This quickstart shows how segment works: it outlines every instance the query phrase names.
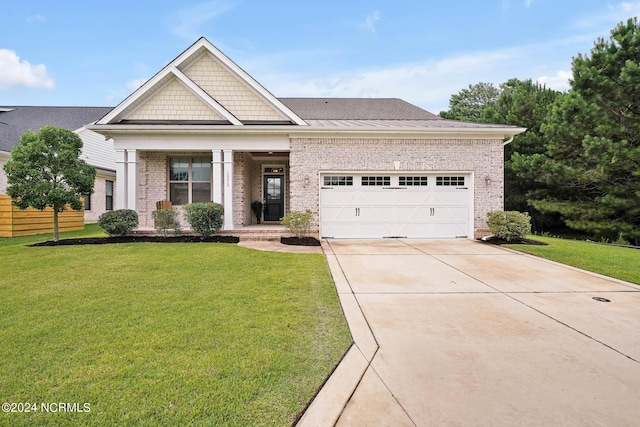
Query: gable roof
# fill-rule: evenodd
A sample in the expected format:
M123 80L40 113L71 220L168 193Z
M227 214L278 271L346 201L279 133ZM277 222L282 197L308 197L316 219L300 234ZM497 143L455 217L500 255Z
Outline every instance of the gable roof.
M22 134L30 129L36 132L42 127L50 125L75 131L97 120L109 112L113 107L69 107L47 106L0 106L0 151L10 152L13 147L18 144Z
M246 101L249 97L253 98L252 102L269 111L277 117L277 121L283 121L303 126L308 124L303 120L206 39L202 37L107 114L98 121L97 125L124 123L130 115L138 122L142 121L167 120L162 114L155 114L156 108L148 113L146 117L135 116L135 112L156 96L162 94L170 99L171 95L165 93L168 85L172 85L183 94L181 95L189 105L196 105L196 115L205 118L204 122L241 126L250 120L242 120L234 102L234 96ZM229 85L233 85L236 94L225 93ZM205 68L204 73L199 70L193 71L190 67ZM208 65L198 66L201 61ZM165 107L171 108L172 104Z
M440 117L398 98L278 98L287 106L305 120L444 120Z

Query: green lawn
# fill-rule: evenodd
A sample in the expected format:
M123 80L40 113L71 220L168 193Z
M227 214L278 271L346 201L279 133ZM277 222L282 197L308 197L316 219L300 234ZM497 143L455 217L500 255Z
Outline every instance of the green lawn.
M38 413L0 413L0 425L76 426L101 425L154 426L220 425L229 426L290 425L312 397L352 342L323 255L260 252L228 244L134 244L54 247L24 247L25 243L46 240L51 236L0 239L0 402L36 402ZM44 413L40 405L55 402L89 404L90 412ZM102 234L94 225L83 232L66 233L63 237Z
M572 266L634 283L640 284L640 250L593 243L589 242L537 236L530 236L531 238L548 244L548 246L518 245L505 245L508 247Z

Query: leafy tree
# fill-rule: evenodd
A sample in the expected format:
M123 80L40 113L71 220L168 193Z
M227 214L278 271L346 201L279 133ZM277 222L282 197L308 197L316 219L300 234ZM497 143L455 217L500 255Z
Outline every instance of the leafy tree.
M555 100L561 96L561 92L550 89L531 80L511 79L500 85L500 94L495 102L486 106L483 111L483 122L508 124L528 128L525 132L514 137L513 141L505 146L505 210L528 212L533 221L534 230L540 230L561 225L553 215L543 214L535 209L527 202L531 192L539 188L541 184L537 183L534 179L538 171L522 161L523 157L544 153L546 149L541 130L542 125L548 115Z
M635 17L613 28L609 40L600 38L595 43L590 56L579 54L573 61L572 91L557 100L547 122L542 129L546 142L545 153L533 154L524 159L530 169L538 171L534 179L543 186L532 194L532 205L541 211L560 214L569 227L611 239L621 237L640 244L640 28Z
M95 169L79 158L83 144L81 139L72 131L47 125L37 133L30 130L23 134L19 144L12 149L11 158L4 167L8 181L7 194L12 197L14 205L21 209L31 207L42 210L50 206L53 210L54 241L58 241L58 214L66 209L67 203L73 210L83 210L83 204L79 197L92 192L96 173Z
M463 89L457 94L452 95L449 102L449 110L440 112L440 116L446 119L475 122L479 123L484 122L484 111L486 107L496 102L501 91L491 83L485 83L481 82L473 85L469 85L468 89Z

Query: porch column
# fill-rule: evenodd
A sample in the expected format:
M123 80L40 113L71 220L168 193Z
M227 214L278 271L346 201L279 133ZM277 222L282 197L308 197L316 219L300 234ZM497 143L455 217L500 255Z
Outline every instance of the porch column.
M212 175L213 196L212 201L216 203L222 204L222 190L223 186L222 165L222 150L212 150L212 169L213 177Z
M223 229L228 230L233 229L233 156L233 150L224 150L224 165L223 169L224 177L224 224Z
M133 149L127 151L127 208L130 209L137 210L136 201L137 191L137 151Z
M123 209L127 207L127 177L126 154L126 150L122 149L116 149L116 201L114 209Z

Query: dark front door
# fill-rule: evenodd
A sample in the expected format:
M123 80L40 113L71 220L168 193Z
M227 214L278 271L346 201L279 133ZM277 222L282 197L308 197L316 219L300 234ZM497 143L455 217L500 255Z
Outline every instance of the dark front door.
M284 176L280 175L264 175L264 221L279 221L284 215Z

